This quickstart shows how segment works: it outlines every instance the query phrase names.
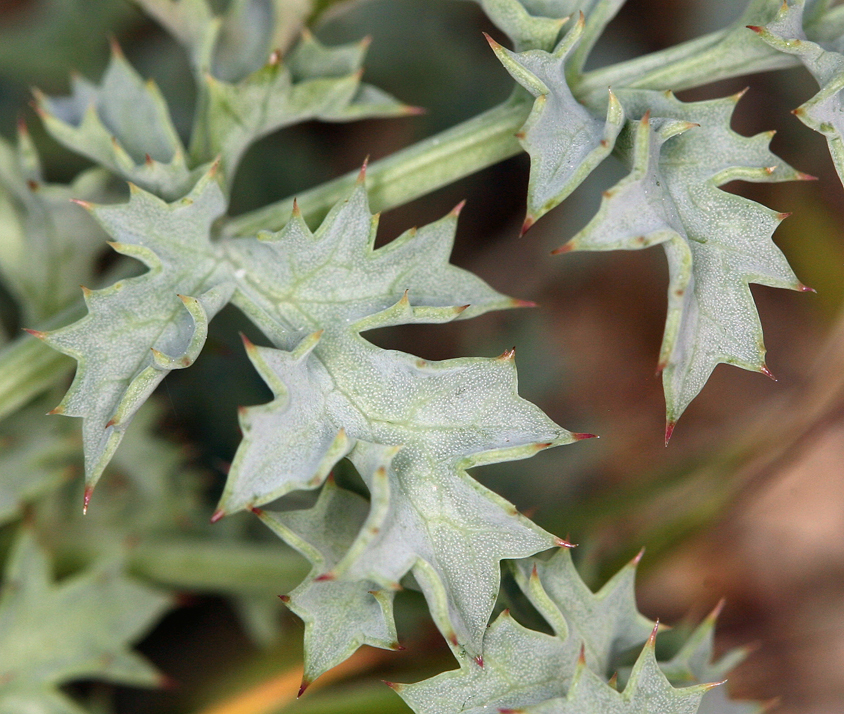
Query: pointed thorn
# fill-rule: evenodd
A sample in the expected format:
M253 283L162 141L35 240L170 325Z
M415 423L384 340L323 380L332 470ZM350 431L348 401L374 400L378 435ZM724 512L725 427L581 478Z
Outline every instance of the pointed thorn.
M27 123L25 117L21 115L17 120L17 130L20 135L24 136L28 136L29 132Z
M211 515L210 521L212 524L217 522L223 518L226 514L223 509L218 509Z
M458 217L462 211L466 204L466 200L465 199L460 202L453 208L449 214L451 216Z
M83 515L86 515L87 513L91 498L94 490L94 486L86 486L84 490L83 497Z
M33 192L37 191L40 187L38 182L34 180L30 179L26 181L26 184L30 191Z
M676 425L676 421L675 423L670 421L666 423L665 434L665 446L667 447L670 440L673 434Z
M537 565L534 563L531 574L531 579L539 579Z
M577 544L574 544L566 540L561 538L555 537L555 543L557 547L566 548L571 549L577 547Z
M797 108L791 111L792 114L799 117L804 115L805 111L802 106Z
M243 419L246 415L248 410L248 408L242 405L241 405L237 407L237 411L239 418Z
M447 638L451 644L455 647L459 647L459 642L455 633L451 632L448 636L448 638Z
M171 677L165 674L160 674L157 679L156 683L159 688L164 690L171 691L179 689L180 685L178 681Z
M425 107L410 105L408 105L403 109L402 114L406 116L416 116L425 115L428 113L428 109Z
M280 62L281 56L278 50L273 50L270 55L268 61L268 66L277 66Z
M576 248L572 242L569 242L551 252L551 255L558 255L570 252Z
M818 177L812 175L807 173L801 172L797 172L796 176L796 180L805 181L817 181Z
M70 201L89 211L93 210L94 206L90 203L86 201L79 199L72 198Z
M41 340L45 339L47 337L47 333L45 332L28 328L23 328L25 332L29 333L29 334L38 339Z
M655 623L646 645L647 647L654 648L655 644L656 637L660 626L658 618L655 622Z
M513 348L506 350L500 355L498 359L505 361L514 359L515 355L515 346Z
M519 238L523 237L526 233L534 224L536 220L532 216L528 215L525 219L519 233Z
M363 184L365 180L367 167L368 167L369 157L370 156L366 156L363 162L356 181L359 184Z
M763 363L761 366L759 371L773 381L775 382L779 381L777 379L769 369L766 364Z
M210 167L207 175L211 178L215 177L219 171L221 164L221 158L219 155L213 162Z
M655 374L656 377L660 376L660 374L664 371L667 366L667 362L666 361L662 361L658 363Z
M499 714L524 714L524 710L521 709L503 708L498 710Z
M403 689L405 685L400 683L396 683L386 680L382 680L383 683L395 691L399 692Z
M321 582L332 581L336 579L336 575L331 572L327 572L315 578L314 582Z
M605 139L601 139L600 142L601 147L605 148L605 149L609 147L609 142Z
M585 439L600 438L598 435L587 433L575 433L577 432L571 434L575 442L576 441L585 440Z
M154 162L155 163L149 153L145 154L145 165L149 167L153 166Z
M64 414L65 411L63 405L59 405L47 412L47 415L60 415Z
M779 212L781 213L777 213L775 217L779 220L782 221L789 217L791 214L792 216L791 212Z
M255 350L255 346L248 337L244 334L240 332L240 336L245 349L249 353Z
M301 697L306 690L310 684L309 680L303 679L298 691L297 695L297 699Z
M515 308L532 308L539 307L537 303L532 301L519 299L511 299L511 306Z
M717 687L721 686L727 682L726 679L719 682L708 683L700 685L707 691L708 691Z
M763 28L759 26L751 25L747 25L746 28L749 29L758 34L760 34L763 32Z
M107 429L116 425L117 423L117 419L116 417L112 417L106 424L104 428L105 429Z
M284 594L278 596L279 599L286 604L290 602L290 596L288 595Z
M503 47L496 41L487 33L483 32L484 36L491 48L495 51Z
M479 655L474 658L474 660L479 667L483 669L484 667L484 659L482 655Z
M517 132L513 135L520 141L525 139L526 137L526 133L522 131Z
M798 290L804 292L809 292L817 294L817 291L813 288L801 283L799 283L798 286Z
M578 657L578 663L577 661L578 666L582 667L586 665L585 650L585 644L582 643Z
M80 285L80 287L83 293L84 298L86 298L86 299L90 297L93 291L89 288L84 285Z
M631 564L634 568L640 563L645 553L645 547L642 547L638 554L631 560Z
M608 686L617 691L618 687L618 672L614 672L608 682Z
M253 507L250 509L252 513L259 517L263 516L264 512L261 508L255 507Z
M116 38L112 34L109 37L109 43L112 54L116 57L123 58L124 54Z
M394 651L406 651L407 649L406 647L397 642L393 642L390 648Z
M650 109L648 109L643 116L641 120L641 124L648 125L650 122Z
M707 618L710 621L714 623L720 616L726 603L726 598L721 598L717 605L712 611Z

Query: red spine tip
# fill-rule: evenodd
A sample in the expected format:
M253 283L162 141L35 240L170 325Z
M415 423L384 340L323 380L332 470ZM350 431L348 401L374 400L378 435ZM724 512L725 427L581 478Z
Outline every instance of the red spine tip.
M776 218L781 221L784 220L793 214L790 212L781 212L776 214Z
M264 511L261 509L257 507L251 507L250 509L252 513L260 517L263 515Z
M17 129L20 135L28 135L29 133L28 126L26 120L24 116L19 116L17 120Z
M495 40L487 33L483 32L484 37L492 49L495 50L501 47L500 43Z
M449 215L456 217L459 216L466 204L466 198L457 204L451 211Z
M29 179L26 183L28 187L31 192L36 192L39 188L40 187L38 182L31 179Z
M760 34L763 32L763 28L759 26L751 25L747 25L746 28L749 29L758 34Z
M632 560L631 563L634 567L638 565L641 561L643 557L645 552L644 546Z
M280 600L286 604L290 602L290 596L285 594L278 596Z
M403 113L406 116L417 116L424 115L428 113L428 109L424 107L408 105L404 108Z
M392 644L392 650L394 651L406 651L407 649L406 647L397 642Z
M226 514L223 509L218 509L211 515L210 521L212 524L217 522L223 518Z
M321 575L315 578L315 582L321 582L332 581L336 579L335 574L329 572Z
M158 678L157 684L159 688L164 690L171 691L178 689L180 686L178 681L171 677L165 674L161 674Z
M726 603L726 599L722 597L708 617L711 622L715 622L720 616Z
M797 172L797 180L804 181L817 181L818 177L807 173L801 172Z
M572 438L576 441L584 440L587 439L600 438L599 436L594 434L588 433L572 433Z
M666 423L665 432L665 446L667 447L670 440L673 434L677 422L670 421Z
M448 635L448 639L451 644L455 647L459 647L459 642L455 633L454 634L453 632Z
M535 224L535 220L532 216L527 216L524 221L519 234L520 238L524 236L529 229Z
M654 647L657 634L660 627L658 618L655 622L655 623L651 633L648 639L647 646Z
M578 665L582 667L586 665L585 650L585 644L581 644L581 646L578 657Z
M37 330L27 328L23 328L25 332L40 340L44 340L47 335L45 332Z
M154 161L149 153L145 154L145 164L148 166L152 166L154 163Z
M574 250L574 245L571 243L567 243L551 252L551 255L558 255L570 252Z
M512 299L511 303L512 307L517 308L533 308L538 307L538 303L528 300L516 299Z
M760 368L760 372L775 382L779 381L764 363Z
M474 660L479 667L482 668L484 667L484 659L482 655L479 655L474 658Z
M798 287L799 290L803 292L809 292L817 294L817 291L813 288L804 284L800 283Z
M86 515L87 513L91 498L94 490L94 486L86 486L84 490L83 499L83 515Z
M92 210L93 206L92 204L86 201L80 199L72 198L69 200L74 204L78 205L86 210Z
M356 181L360 184L364 182L365 180L369 159L368 155L363 162Z
M574 544L564 539L556 537L555 539L555 543L558 547L565 548L569 548L569 549L577 547L577 544Z
M306 690L310 684L310 682L306 680L303 680L299 688L297 695L297 699L301 697Z

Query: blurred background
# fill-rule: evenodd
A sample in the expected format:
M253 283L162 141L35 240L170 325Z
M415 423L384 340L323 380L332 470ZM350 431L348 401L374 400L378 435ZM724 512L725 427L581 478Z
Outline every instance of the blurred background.
M587 581L595 588L644 545L639 584L640 610L665 622L698 621L724 596L716 649L752 644L753 652L729 679L733 695L764 700L779 698L782 713L819 714L842 710L844 685L844 193L823 140L789 113L817 90L807 71L795 69L733 80L679 94L685 100L721 97L750 86L734 115L733 128L747 135L776 128L773 152L820 181L773 185L731 184L725 188L793 214L774 235L802 281L817 290L816 296L753 286L765 333L769 367L779 380L721 365L680 421L669 447L663 446L664 413L661 380L654 375L666 310L667 268L662 250L549 256L593 216L602 192L625 174L620 163L608 160L569 198L519 240L529 168L526 156L516 157L383 216L379 242L389 241L408 227L438 219L465 197L453 262L480 275L501 292L539 303L539 307L447 325L392 328L370 336L376 343L431 359L496 355L515 345L522 393L568 430L599 433L602 439L544 452L528 461L485 468L475 475L546 528L581 545L574 554ZM506 98L512 83L483 40L482 30L505 42L474 3L454 0L364 0L333 8L315 30L329 44L372 36L365 78L409 104L427 108L423 116L345 124L303 124L262 140L249 151L235 182L232 214L248 211L330 179L469 118ZM47 180L66 182L89 165L48 138L28 104L32 85L52 94L65 94L71 70L97 80L108 60L108 36L116 36L133 66L159 84L183 133L189 130L194 94L186 58L173 40L124 0L4 0L0 5L0 135L12 139L19 116L25 119L43 156ZM299 682L283 678L299 656L302 625L284 612L279 637L262 649L251 642L226 599L191 595L139 647L175 684L168 691L119 690L117 712L257 712L212 707L241 690L273 685L294 694ZM216 318L206 352L191 369L173 373L162 388L159 433L184 450L191 473L201 473L212 503L239 440L235 406L266 401L269 395L242 355L237 330L261 338L231 307ZM366 653L321 691L310 693L289 711L405 711L402 702L377 680L411 681L452 666L446 646L410 594L399 610L404 653ZM591 57L592 68L660 49L725 26L743 9L735 0L629 0ZM9 335L22 325L5 293L2 316ZM295 583L278 583L279 594Z

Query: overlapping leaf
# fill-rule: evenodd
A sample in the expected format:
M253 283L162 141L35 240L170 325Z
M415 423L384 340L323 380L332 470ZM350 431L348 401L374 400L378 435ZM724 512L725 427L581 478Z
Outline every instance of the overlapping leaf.
M138 686L156 686L161 677L145 660L128 649L129 644L144 634L170 605L168 598L123 576L116 564L83 573L56 584L51 582L49 561L27 529L18 538L7 565L0 604L0 709L10 712L37 711L46 714L79 714L80 708L56 688L73 679L99 679Z
M299 586L283 599L305 623L305 666L303 688L323 673L346 659L362 644L389 649L399 649L392 608L395 590L383 588L373 581L362 580L350 581L322 577L340 562L368 518L369 505L362 497L337 487L332 479L328 479L314 507L303 511L274 512L256 511L266 525L311 561L313 570Z
M746 138L730 130L730 115L739 96L706 102L682 103L671 94L637 90L620 90L619 96L629 116L644 117L629 128L626 146L633 163L632 173L604 194L600 210L587 226L558 251L636 249L662 242L668 258L670 279L666 328L659 360L667 404L667 439L680 415L702 388L717 363L723 362L768 374L761 327L748 283L755 283L797 290L807 290L798 280L770 236L785 215L718 188L731 180L767 182L807 178L782 162L767 149L772 133Z
M558 713L610 712L668 714L694 714L709 684L674 689L661 671L654 657L655 627L636 610L633 588L637 558L595 594L590 591L577 574L567 549L560 549L551 559L533 558L513 563L518 583L555 631L553 637L521 627L505 612L487 629L483 662L476 662L459 651L455 652L461 667L416 684L392 686L415 711L421 714L481 714L488 711ZM621 694L607 680L622 653L646 643Z
M24 124L20 124L16 148L0 139L0 268L7 286L17 298L23 320L29 324L35 324L57 313L77 297L79 282L88 283L93 279L95 259L103 247L104 234L94 221L70 204L70 199L102 200L106 192L107 171L92 169L83 173L69 186L45 183L38 155Z
M456 211L435 223L407 233L381 249L373 250L375 220L369 212L364 187L359 184L347 201L334 208L315 235L297 214L279 234L229 244L230 258L245 274L233 299L282 350L247 346L251 360L277 397L269 404L244 410L240 416L244 439L234 460L220 505L219 515L260 505L296 489L314 488L322 482L333 464L354 447L351 457L371 488L382 519L375 534L366 531L334 574L341 578L371 580L389 589L412 568L435 610L454 625L454 637L476 655L481 652L481 637L498 589L498 560L530 554L553 545L554 539L514 512L514 508L467 477L465 469L478 464L530 456L542 448L577 438L554 424L536 408L518 397L512 353L497 359L461 359L430 363L402 353L382 350L360 337L361 330L415 322L440 322L517 304L448 262L457 218ZM376 489L370 478L379 470L371 461L379 446L403 447L390 463L386 489Z
M114 44L111 61L99 87L79 77L74 77L71 97L53 99L36 92L37 106L49 132L60 142L168 201L186 194L212 161L221 160L225 181L230 185L242 154L256 140L283 127L306 120L346 121L369 117L396 116L416 112L375 87L361 82L362 66L368 41L334 48L324 47L307 32L284 62L278 53L308 10L310 3L273 0L238 0L232 3L225 18L214 17L205 0L144 0L140 3L161 21L187 48L201 89L188 153L185 149L173 125L165 102L154 82L144 82Z
M531 114L517 136L532 160L527 199L527 214L522 232L526 231L533 223L566 198L613 149L617 137L624 123L624 111L610 90L606 121L597 118L574 98L566 82L565 66L567 58L583 34L585 23L583 14L551 53L537 49L516 54L490 40L493 50L509 73L536 98Z
M102 290L84 292L89 315L74 324L39 336L49 345L77 359L78 365L72 387L54 412L83 418L83 438L88 488L92 490L138 408L170 370L186 367L194 361L206 340L208 320L227 302L233 289L226 263L210 240L210 225L225 209L225 200L212 172L207 173L188 197L171 205L139 189L134 189L127 205L88 207L96 219L117 241L111 244L116 251L140 260L151 269L140 277L124 280Z
M794 112L803 123L826 137L832 158L840 178L844 182L844 101L842 93L844 89L844 37L832 43L820 44L807 40L803 27L806 7L804 0L792 0L783 3L780 11L774 21L765 27L751 26L767 44L780 51L797 56L812 74L822 89Z

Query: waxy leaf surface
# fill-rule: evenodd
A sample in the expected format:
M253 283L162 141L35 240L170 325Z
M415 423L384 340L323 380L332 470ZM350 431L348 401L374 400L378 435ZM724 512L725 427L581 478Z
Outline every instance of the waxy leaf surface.
M785 216L754 202L718 188L732 180L768 182L807 178L785 164L768 150L771 132L745 138L730 129L730 118L738 97L694 103L679 102L672 94L639 90L620 90L619 95L628 116L643 117L640 122L630 122L624 148L633 161L631 174L605 193L599 211L589 224L558 251L636 249L662 243L669 263L668 313L658 368L662 371L667 410L667 438L680 415L704 385L715 366L722 362L767 374L760 322L749 287L749 282L797 290L808 289L800 283L770 236Z
M844 183L844 93L844 37L834 42L820 44L807 40L803 27L805 4L804 0L791 0L783 5L774 21L765 27L752 27L766 43L779 51L797 56L814 77L821 89L817 94L793 112L803 123L826 137L831 155L839 176Z

